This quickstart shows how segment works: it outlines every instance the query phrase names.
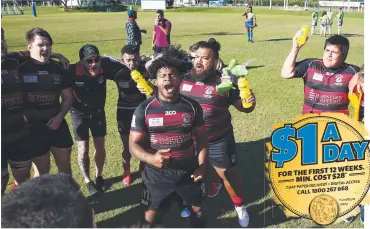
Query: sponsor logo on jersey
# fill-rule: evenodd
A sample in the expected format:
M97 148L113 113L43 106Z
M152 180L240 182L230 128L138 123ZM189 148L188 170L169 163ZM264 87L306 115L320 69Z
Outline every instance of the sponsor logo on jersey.
M97 79L99 84L103 83L104 81L104 76L99 76Z
M38 74L41 75L47 75L49 73L46 71L38 71Z
M57 74L53 74L53 79L54 79L53 83L56 84L60 84L61 82L60 76Z
M204 95L204 97L208 98L212 98L212 94L214 90L214 87L210 86L206 87Z
M343 79L344 77L343 76L339 74L339 75L334 76L336 77L336 81L335 85L340 86L344 85L343 84Z
M192 121L191 119L191 115L187 113L183 113L185 114L182 114L183 122L183 126L186 127L190 126Z
M185 91L190 92L191 91L193 86L188 84L183 84L182 87L182 91Z
M82 82L76 81L75 84L77 86L84 86L84 82Z
M24 75L23 78L24 83L38 83L38 77L35 75Z
M315 72L313 76L313 79L319 81L323 81L323 75Z
M177 112L175 111L165 111L165 115L176 115Z
M160 118L149 118L148 124L149 122L149 127L156 127L163 126L163 119L162 117Z

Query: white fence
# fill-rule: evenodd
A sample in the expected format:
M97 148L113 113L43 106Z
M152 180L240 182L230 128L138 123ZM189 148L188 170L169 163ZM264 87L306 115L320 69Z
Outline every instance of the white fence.
M319 1L319 6L322 7L336 7L351 8L357 8L359 12L361 8L361 2L342 1L341 1Z

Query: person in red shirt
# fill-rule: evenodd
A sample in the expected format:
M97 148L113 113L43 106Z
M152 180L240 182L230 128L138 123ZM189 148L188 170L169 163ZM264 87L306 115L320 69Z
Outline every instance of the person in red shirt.
M157 17L155 21L155 25L154 27L152 44L155 55L157 53L161 53L165 47L166 49L170 44L170 36L172 25L170 21L164 18L164 13L161 9L156 12Z
M348 107L349 103L348 95L349 91L348 85L353 76L359 71L359 67L345 62L349 51L349 43L348 39L340 35L335 35L327 39L324 46L324 51L322 59L315 58L305 59L299 62L296 62L297 57L302 46L297 44L296 39L301 35L301 31L298 31L293 39L293 44L292 49L285 61L281 71L281 76L286 79L297 78L302 78L304 81L304 103L302 113L314 113L319 114L323 112L337 112L349 115Z

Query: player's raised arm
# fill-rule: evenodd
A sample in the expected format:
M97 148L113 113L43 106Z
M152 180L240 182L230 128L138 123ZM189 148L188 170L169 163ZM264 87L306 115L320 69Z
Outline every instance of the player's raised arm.
M284 63L281 71L281 75L282 77L287 79L294 78L295 76L295 72L296 60L299 53L300 49L303 45L299 45L296 40L298 37L302 35L302 31L300 29L295 35L293 38L293 43L292 48L286 59Z

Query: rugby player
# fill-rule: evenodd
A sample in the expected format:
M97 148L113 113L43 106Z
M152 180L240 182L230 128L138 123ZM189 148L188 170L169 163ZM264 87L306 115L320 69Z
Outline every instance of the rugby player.
M348 107L349 103L348 95L349 91L349 83L353 76L359 71L359 67L354 65L348 64L345 61L348 55L349 49L349 42L347 38L339 35L335 35L328 38L325 43L323 57L322 59L315 58L311 58L296 62L297 57L302 46L297 44L296 39L302 33L298 31L293 39L293 43L291 51L285 61L281 71L281 76L286 79L301 78L304 80L304 101L302 113L314 113L319 114L323 112L340 112L348 115L349 113Z
M238 89L233 89L225 95L219 95L215 88L221 81L221 73L217 70L222 62L219 58L220 45L213 37L208 41L201 41L189 47L193 61L193 68L190 74L185 75L180 88L180 93L197 101L202 106L209 144L209 162L222 180L228 193L234 204L238 217L239 224L243 227L247 227L249 223L249 216L245 205L241 179L240 175L236 169L235 142L232 124L231 123L231 115L228 109L232 104L237 110L247 113L254 111L256 101L253 93L246 99L254 105L250 108L243 108ZM211 167L207 172L208 180L206 177L208 196L212 197L218 194L221 185L216 182L209 183L214 180ZM185 218L187 214L185 210L181 213Z
M136 86L136 84L131 78L129 74L127 75L120 74L115 78L113 79L117 86L119 95L117 105L117 119L118 129L124 147L122 153L123 177L123 185L127 185L131 184L131 173L130 164L131 154L129 150L129 139L130 127L132 118L134 111L139 104L146 100L146 96L141 93ZM146 71L145 66L145 62L141 61L139 49L134 45L129 45L122 46L121 53L122 58L121 62L125 65L131 70L138 70L144 76ZM144 163L140 162L140 173L143 169Z
M311 35L314 35L315 33L315 28L316 28L319 15L318 14L318 10L316 7L314 11L312 14L312 22Z
M216 90L216 86L221 82L221 76L216 69L219 57L220 44L213 38L208 41L200 41L189 48L194 52L193 67L192 71L184 77L182 84L180 88L180 93L197 101L202 106L209 144L209 161L223 182L226 190L235 206L238 217L239 224L243 227L247 227L249 223L249 216L244 201L243 183L239 173L236 168L236 154L235 141L229 108L232 104L239 112L248 113L253 111L255 107L255 98L252 92L247 100L254 105L250 108L243 108L238 89L233 89L224 95L219 95Z
M181 83L181 75L188 71L190 64L188 66L180 59L178 54L185 55L178 49L176 53L172 51L153 61L148 70L149 77L156 78L157 93L137 107L133 115L129 140L130 152L138 159L146 163L142 176L143 183L142 198L141 203L146 207L145 214L145 221L150 224L160 223L161 219L156 218L157 214L169 199L172 193L176 192L187 204L192 206L190 220L192 227L205 227L205 222L201 205L203 198L206 194L203 181L208 155L208 144L202 109L197 102L179 93L179 87ZM195 145L192 135L196 136ZM161 53L166 53L166 49Z
M30 177L31 162L32 156L29 152L31 144L31 140L30 140L26 120L24 116L23 97L18 71L19 62L15 59L7 57L7 43L6 43L4 30L1 27L1 97L1 120L2 124L1 131L2 136L1 147L1 193L3 196L9 179L8 164L9 163L15 180L20 183L26 180Z
M72 138L67 123L64 118L68 112L72 104L73 98L71 82L67 76L64 68L57 62L50 59L53 41L49 33L43 29L39 28L33 28L26 33L26 38L28 45L28 49L30 52L30 58L19 66L19 75L22 85L22 90L24 94L25 104L25 115L28 121L31 136L41 138L42 143L38 144L38 146L30 150L34 155L33 161L37 168L39 174L44 174L49 172L50 168L50 157L49 150L51 149L59 172L71 174L71 165L70 161L71 147L73 144ZM62 102L58 101L61 96Z
M2 89L2 94L3 98L2 102L3 112L2 118L3 122L2 132L3 136L2 147L2 155L4 158L2 161L2 166L5 177L1 180L6 183L8 183L6 177L8 176L7 169L8 160L4 157L10 158L9 161L15 181L13 187L17 187L17 183L21 183L30 177L30 170L32 154L29 153L29 148L32 148L32 144L38 144L33 140L31 141L28 135L29 134L25 124L20 121L18 112L21 112L23 118L23 99L22 90L18 74L18 65L29 59L29 51L9 52L8 53L4 30L1 27L2 33ZM50 58L58 58L65 68L68 68L69 62L65 57L58 53L52 53ZM11 147L11 139L15 139L19 138ZM6 184L1 187L6 189ZM8 155L9 149L12 153ZM23 119L26 123L27 119ZM18 143L22 141L22 145Z
M329 19L327 15L327 12L325 11L323 11L322 16L319 21L320 21L320 36L324 35L325 37L326 35L327 28L329 24Z
M338 23L337 25L338 27L337 34L340 35L341 28L343 24L344 16L344 14L343 7L339 7L339 14L337 15L338 19Z
M331 35L331 29L333 22L333 13L331 9L331 8L330 6L327 12L327 15L329 19L329 23L327 27L328 31L328 34Z

